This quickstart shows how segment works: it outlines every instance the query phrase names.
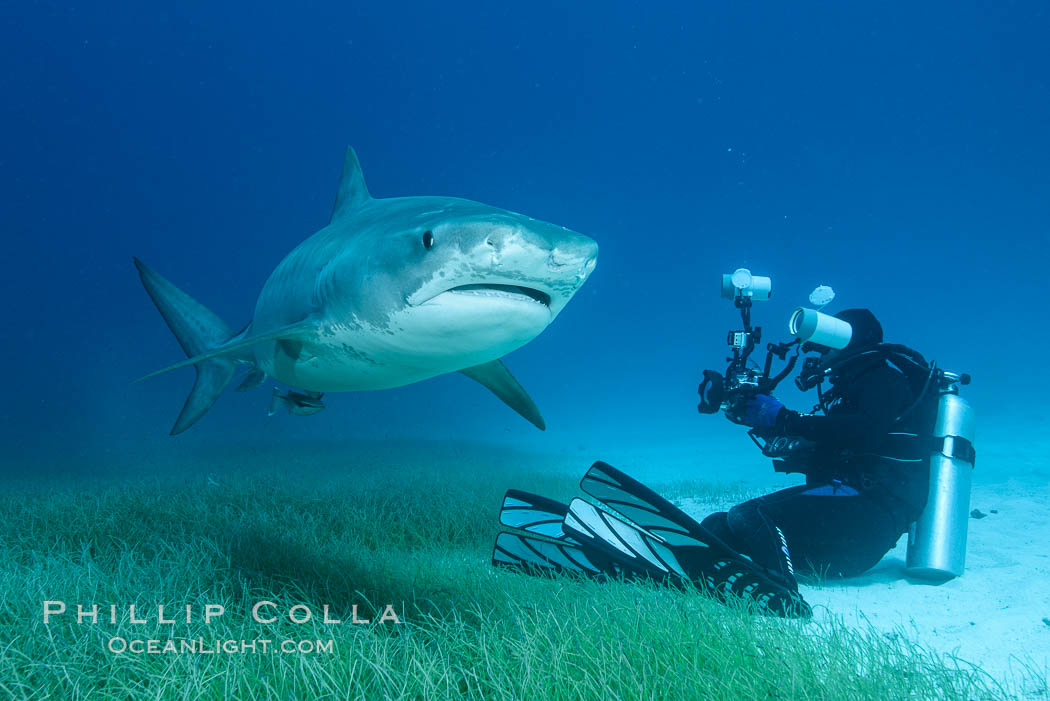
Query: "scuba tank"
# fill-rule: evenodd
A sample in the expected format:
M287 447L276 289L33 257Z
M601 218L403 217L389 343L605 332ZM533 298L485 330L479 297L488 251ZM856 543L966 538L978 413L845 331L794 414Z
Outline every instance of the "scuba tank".
M937 370L938 398L933 422L928 501L921 516L909 529L906 571L908 575L924 579L945 581L961 575L964 569L972 473L975 462L975 415L969 403L958 395L957 384L968 384L970 377Z
M821 384L835 370L862 357L880 355L900 370L910 383L917 400L896 420L898 424L917 413L921 416L919 434L930 449L928 498L922 514L909 528L906 574L913 577L942 582L961 575L964 569L972 473L975 462L975 415L969 403L959 395L958 386L970 384L971 376L943 370L928 362L917 352L903 345L882 343L870 350L826 367L814 359L807 359L802 372L795 382L802 392L816 386L819 395ZM820 408L826 404L822 395Z

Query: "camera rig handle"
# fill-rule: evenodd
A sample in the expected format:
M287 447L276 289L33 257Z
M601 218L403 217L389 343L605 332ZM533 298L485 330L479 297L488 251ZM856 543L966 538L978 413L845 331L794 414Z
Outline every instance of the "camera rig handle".
M800 339L796 339L790 342L784 342L775 344L771 343L767 345L767 354L762 378L764 382L760 380L760 391L768 393L772 392L780 382L786 378L793 370L798 361L801 345ZM792 347L796 347L795 353L787 362L784 368L775 376L770 378L772 361L774 356L783 361Z
M767 356L761 373L749 366L749 360L761 338L761 327L752 327L751 322L752 299L738 296L733 302L740 311L743 331L729 331L727 342L732 350L731 356L727 358L728 366L724 375L713 370L703 370L703 378L697 390L701 398L697 410L704 414L713 414L723 409L731 420L745 402L756 394L771 394L778 384L793 371L799 357L800 343L798 339L785 343L771 343L766 346ZM781 372L771 377L773 356L783 361L794 346L795 352Z
M703 378L697 389L701 399L698 405L698 411L703 414L713 414L718 412L721 408L725 393L724 378L721 374L713 370L703 370Z

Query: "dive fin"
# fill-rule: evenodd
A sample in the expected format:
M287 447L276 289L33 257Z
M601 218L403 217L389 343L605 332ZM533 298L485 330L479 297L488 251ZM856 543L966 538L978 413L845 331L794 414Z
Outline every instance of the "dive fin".
M656 579L664 579L672 574L685 579L690 579L689 575L678 561L673 551L664 543L643 530L582 499L576 498L570 503L563 527L568 535L584 545L604 551L632 569L648 573Z
M732 596L743 597L753 602L762 613L786 617L811 617L812 611L795 588L744 556L730 549L711 545L701 540L679 538L679 543L671 544L581 499L573 499L563 527L568 535L580 542L585 550L594 549L606 554L627 570L645 574L658 581L690 581L705 588L722 599Z
M195 357L179 366L195 365L197 376L193 387L171 431L171 436L185 431L205 414L229 383L235 371L235 364L232 359L220 357L212 349L228 342L234 335L232 329L210 310L151 269L136 257L134 262L144 287L186 354Z
M495 360L488 363L464 369L459 372L480 383L491 391L500 399L524 418L541 430L545 430L545 423L538 408L525 390L500 360Z
M698 540L733 551L690 516L654 491L623 472L601 461L596 461L581 480L580 486L583 491L660 539L672 544L690 544Z
M371 199L364 179L363 172L356 154L353 148L348 146L345 153L342 173L336 199L330 219L329 226Z
M562 527L563 521L568 511L568 506L560 502L538 495L518 490L510 489L505 495L500 514L500 523L505 526L572 543L577 543L565 533Z
M259 369L255 369L248 372L236 389L237 392L243 392L252 390L258 388L266 379L266 373Z
M496 538L492 559L492 565L534 573L573 573L595 577L620 575L619 568L608 558L597 552L588 551L578 545L567 542L557 542L531 537L525 534L502 532Z

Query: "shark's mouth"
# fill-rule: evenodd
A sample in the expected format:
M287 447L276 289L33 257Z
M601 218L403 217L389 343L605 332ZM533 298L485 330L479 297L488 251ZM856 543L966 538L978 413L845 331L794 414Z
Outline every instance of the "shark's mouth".
M469 284L455 287L447 291L448 293L486 297L531 301L549 308L551 304L551 295L537 289L514 285L496 284Z

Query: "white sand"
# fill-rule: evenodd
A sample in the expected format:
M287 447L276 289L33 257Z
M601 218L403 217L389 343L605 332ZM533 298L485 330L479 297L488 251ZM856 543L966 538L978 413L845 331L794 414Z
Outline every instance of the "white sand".
M1050 620L1050 488L1045 481L1015 480L1006 483L974 485L970 505L989 515L982 519L970 519L966 571L963 576L935 587L906 580L903 575L907 537L874 568L862 576L817 587L803 587L803 594L816 611L818 620L835 617L853 626L871 626L886 634L900 633L932 650L953 655L974 664L1001 681L1013 681L1026 663L1044 672L1050 664L1050 625L1042 619Z
M1047 691L1025 685L1024 665L1035 669L1044 679L1050 664L1050 625L1042 619L1050 620L1050 481L1031 472L1008 481L975 483L970 505L988 515L984 519L970 519L965 575L940 585L928 585L904 577L907 536L875 567L860 577L830 581L820 586L801 585L802 594L814 609L817 623L836 621L861 629L875 630L887 636L901 635L929 650L958 658L964 664L975 665L1017 693L1043 695ZM682 506L697 518L729 505L691 501ZM765 486L771 490L789 487L784 481L770 482Z

